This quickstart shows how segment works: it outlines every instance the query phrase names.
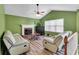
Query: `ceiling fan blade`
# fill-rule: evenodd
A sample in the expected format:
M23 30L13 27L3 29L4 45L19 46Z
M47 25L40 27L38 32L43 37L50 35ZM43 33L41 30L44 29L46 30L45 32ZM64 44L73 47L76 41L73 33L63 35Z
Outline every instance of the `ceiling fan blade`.
M43 13L45 13L45 11L40 12Z
M42 13L40 13L40 15L45 15Z

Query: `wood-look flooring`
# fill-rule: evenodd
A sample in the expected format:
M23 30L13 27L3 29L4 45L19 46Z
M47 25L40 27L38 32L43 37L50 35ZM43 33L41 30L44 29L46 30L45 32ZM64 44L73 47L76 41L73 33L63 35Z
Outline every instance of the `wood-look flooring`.
M41 39L38 40L29 40L30 42L30 50L25 54L30 55L53 55L53 53L45 49L44 50L43 43L42 44L43 40Z

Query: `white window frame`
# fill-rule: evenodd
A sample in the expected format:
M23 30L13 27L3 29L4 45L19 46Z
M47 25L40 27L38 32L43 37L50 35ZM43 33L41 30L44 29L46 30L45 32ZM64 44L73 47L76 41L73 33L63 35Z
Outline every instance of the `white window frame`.
M45 21L45 31L54 32L64 32L64 18L60 18L62 19L58 19ZM59 28L59 29L58 30L58 28Z

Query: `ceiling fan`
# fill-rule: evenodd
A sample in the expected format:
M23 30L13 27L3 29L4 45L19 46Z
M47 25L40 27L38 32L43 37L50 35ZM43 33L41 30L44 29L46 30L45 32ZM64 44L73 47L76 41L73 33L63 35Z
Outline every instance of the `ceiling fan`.
M39 4L36 4L36 9L35 13L38 15L42 15L46 12L44 11L40 11L39 6Z

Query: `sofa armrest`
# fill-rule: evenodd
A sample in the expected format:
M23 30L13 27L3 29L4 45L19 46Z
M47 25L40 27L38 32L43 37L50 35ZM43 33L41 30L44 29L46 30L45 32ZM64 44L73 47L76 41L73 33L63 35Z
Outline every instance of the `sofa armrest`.
M30 44L26 43L22 43L24 44L15 45L10 48L10 51L9 49L10 54L14 55L15 54L20 54L28 51L30 47Z
M5 39L3 39L4 44L6 45L7 49L11 49L10 48L12 45L10 42Z
M22 43L17 43L12 46L13 47L15 47L23 45L25 48L25 45L28 46L30 45L30 43L24 42Z
M58 48L56 44L55 43L51 43L45 40L43 42L44 49L45 48L52 52L56 53Z

